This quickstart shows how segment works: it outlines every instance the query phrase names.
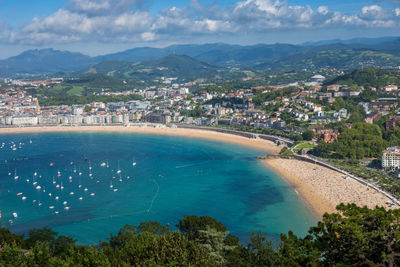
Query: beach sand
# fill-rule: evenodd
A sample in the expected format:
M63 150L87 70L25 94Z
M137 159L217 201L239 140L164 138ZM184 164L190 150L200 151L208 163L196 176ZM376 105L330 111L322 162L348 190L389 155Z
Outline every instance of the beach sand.
M344 179L342 174L324 167L306 162L293 159L285 159L277 158L265 160L266 165L281 176L284 179L295 189L320 219L325 212L331 213L336 211L335 208L339 203L355 203L360 206L366 205L371 208L377 206L388 206L384 203L389 200L387 197L370 188L363 185L352 179ZM188 137L209 139L222 142L226 142L258 149L270 154L276 154L280 152L281 147L275 145L273 142L261 139L251 139L240 136L205 130L180 128L158 127L160 128L131 126L130 127L118 126L54 126L52 127L32 127L10 128L0 128L0 134L23 133L64 132L109 132L132 133L184 136Z
M333 170L311 163L294 159L271 158L264 161L270 168L279 174L292 185L321 218L325 212L332 213L336 211L335 207L341 203L354 203L360 206L365 206L372 208L379 206L387 207L386 201L390 201L390 199L373 189L361 184L353 179L345 179L343 174Z

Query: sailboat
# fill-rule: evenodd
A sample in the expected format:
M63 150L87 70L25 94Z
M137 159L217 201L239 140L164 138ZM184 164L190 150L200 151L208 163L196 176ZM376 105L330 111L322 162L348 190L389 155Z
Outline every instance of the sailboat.
M92 168L90 161L89 162L89 170L93 169Z
M136 163L133 158L132 165L132 166L136 166Z
M56 184L56 182L54 178L54 175L53 177L53 184Z
M17 174L16 168L15 170L15 174L14 178L16 181L19 177Z
M58 172L57 177L61 177L61 173L58 169Z
M110 181L110 186L109 186L112 190L113 186L112 181Z
M74 168L73 172L76 173L77 172L76 167L75 165Z
M109 163L107 159L106 168L109 168Z
M118 162L118 167L117 174L120 174L121 172L120 165L119 164L119 160Z

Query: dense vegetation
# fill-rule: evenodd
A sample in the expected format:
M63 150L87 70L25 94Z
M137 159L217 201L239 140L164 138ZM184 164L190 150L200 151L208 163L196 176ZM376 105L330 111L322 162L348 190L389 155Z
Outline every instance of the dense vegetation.
M125 102L133 100L139 100L143 98L140 95L132 94L130 95L119 95L115 96L101 95L76 96L65 96L43 97L39 97L39 102L41 106L62 105L87 104L95 102L104 102L102 103L118 102L122 101Z
M392 84L400 85L400 74L398 71L394 70L377 69L371 68L367 68L365 69L361 69L355 70L351 73L340 76L326 83L329 84L343 84L351 86L355 85L358 86L370 87L370 86L378 88Z
M138 226L125 225L116 236L111 235L109 239L94 246L77 245L72 238L60 235L48 228L31 230L27 238L12 233L6 228L0 228L0 266L7 266L400 266L400 210L387 210L380 208L371 209L358 207L354 204L342 205L337 206L338 214L325 214L322 221L310 229L305 237L298 237L292 232L281 234L281 243L273 245L262 232L252 234L247 245L240 244L239 239L229 233L223 224L210 217L185 216L177 225L178 231L172 231L169 227L156 222L142 223Z

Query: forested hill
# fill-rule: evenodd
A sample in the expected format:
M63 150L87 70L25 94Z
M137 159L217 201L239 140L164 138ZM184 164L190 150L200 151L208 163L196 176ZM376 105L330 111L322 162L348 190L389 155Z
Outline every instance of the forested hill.
M206 62L200 61L185 55L172 55L172 54L157 60L142 62L106 61L95 65L88 69L81 72L83 74L92 73L103 74L119 78L128 79L141 80L148 81L158 79L162 77L176 77L182 80L194 80L198 78L215 78L215 76L219 74L223 75L223 71L228 71L224 68L215 66Z
M400 86L400 72L397 70L386 70L380 69L369 68L365 69L354 70L353 72L340 76L339 76L332 80L326 83L327 85L332 84L345 84L351 86L351 85L364 86L372 86L377 88L385 86L392 84Z
M213 66L226 67L232 67L246 69L272 70L279 71L326 68L355 69L368 67L387 68L394 68L400 65L400 39L390 38L382 38L380 42L378 38L375 42L356 43L337 40L337 43L324 42L320 44L298 45L277 43L273 44L261 44L244 46L218 43L214 44L201 44L175 45L163 48L140 47L102 56L91 57L78 53L50 49L32 50L26 51L20 55L0 60L0 77L11 77L18 74L23 75L78 71L102 62L141 62L156 61L171 55L180 55L189 57L200 62L207 63ZM178 68L178 75L183 70Z

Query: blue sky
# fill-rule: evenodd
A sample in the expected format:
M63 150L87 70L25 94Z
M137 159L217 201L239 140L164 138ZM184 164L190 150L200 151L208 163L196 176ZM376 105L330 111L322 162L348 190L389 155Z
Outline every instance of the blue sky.
M278 42L293 43L341 38L346 39L357 37L400 36L400 0L236 0L115 0L0 0L0 59L17 54L26 49L52 47L58 49L76 51L91 55L103 54L140 46L150 46L163 47L171 44L188 43L225 42L239 44L274 43Z

